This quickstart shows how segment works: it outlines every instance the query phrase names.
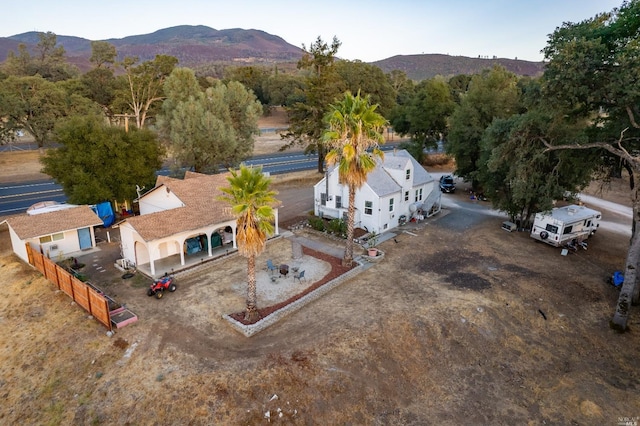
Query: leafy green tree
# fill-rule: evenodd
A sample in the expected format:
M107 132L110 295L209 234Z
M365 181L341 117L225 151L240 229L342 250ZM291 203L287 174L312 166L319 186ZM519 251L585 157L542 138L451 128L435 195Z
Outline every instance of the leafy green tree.
M343 81L345 88L353 93L360 93L364 95L369 95L372 103L379 105L378 112L386 118L396 103L396 93L388 78L379 67L359 61L352 61L342 60L336 62L335 67L337 73Z
M133 129L127 133L123 128L106 125L103 117L91 115L72 117L60 123L55 129L55 140L60 144L59 148L49 150L41 160L44 166L43 172L54 178L62 187L70 202L77 204L92 204L108 200L129 200L136 197L136 185L152 187L155 182L155 171L161 168L163 153L154 133L144 129Z
M608 13L603 13L579 23L565 23L551 34L544 52L548 63L543 76L545 100L559 109L565 110L563 117L567 120L586 120L589 140L583 143L557 143L552 140L542 139L548 150L572 150L595 149L603 150L620 159L629 172L631 180L631 196L633 208L633 233L625 265L625 278L611 326L620 330L626 330L632 301L636 304L640 299L637 270L640 259L640 235L637 231L640 224L640 195L638 186L635 182L640 171L640 125L637 118L640 113L640 93L637 89L640 75L640 56L638 52L640 28L640 0L624 1L621 6Z
M377 105L370 105L369 97L353 96L350 92L346 92L342 100L331 106L326 118L327 128L322 137L331 148L326 157L327 163L331 165L337 165L340 182L346 185L349 193L347 227L346 249L342 265L351 266L353 262L353 242L355 223L355 193L367 180L368 174L376 168L376 158L383 158L383 152L378 148L378 144L384 143L384 138L381 132L387 123L383 116L376 112Z
M126 92L122 91L118 94L124 100L135 117L137 127L142 129L153 105L163 100L163 86L166 79L178 63L177 58L166 55L157 55L153 61L148 61L136 66L139 58L129 57L125 58L122 64L126 74L127 87Z
M262 107L253 94L240 83L233 80L227 84L220 82L202 92L192 69L178 68L172 72L165 85L165 98L162 114L159 119L159 127L169 143L171 151L180 163L191 167L198 172L217 172L220 165L232 166L249 157L253 153L254 138L259 132L257 123L262 111Z
M291 141L283 148L289 148L296 145L305 145L305 153L318 153L318 172L324 172L324 162L327 149L322 139L322 135L325 127L324 118L329 109L329 105L337 99L343 92L343 83L336 71L334 65L335 57L341 44L335 36L330 46L319 37L308 49L303 45L305 53L298 63L298 68L307 71L303 93L303 99L287 109L289 117L289 130L282 135L283 139Z
M266 105L291 107L297 102L301 102L304 98L303 94L304 82L300 76L287 74L280 72L276 72L263 82L263 92L265 97Z
M451 114L455 106L448 84L440 78L425 80L417 85L412 97L403 105L399 105L394 111L391 118L391 123L397 133L411 136L411 143L405 146L418 161L422 160L424 148L435 147L438 141L443 138L447 130L448 118Z
M404 71L398 70L394 70L386 75L387 79L393 90L397 101L393 104L403 105L407 104L414 93L415 85L413 81L409 79Z
M10 51L3 67L7 74L21 77L38 75L47 80L53 82L65 80L78 75L78 71L66 61L66 52L62 46L57 46L57 36L51 32L38 34L39 41L34 48L34 55L30 54L25 44L19 44L17 56L13 51Z
M454 100L457 104L460 104L463 96L468 91L470 80L471 82L472 77L471 75L463 74L458 75L454 76L449 79L449 85L451 89Z
M456 174L471 181L474 189L478 188L477 171L481 168L479 162L482 149L481 141L484 131L495 118L505 118L517 112L519 96L517 88L517 77L502 67L496 65L494 68L472 77L468 91L451 116L447 147L447 151L454 156L456 163Z
M270 73L269 71L263 67L253 66L245 66L243 67L230 67L225 70L225 81L236 81L242 83L247 89L252 90L257 99L264 105L268 104L268 101L264 92L264 86L269 77Z
M92 54L90 58L90 63L94 64L95 68L112 68L115 66L117 55L117 51L115 46L105 41L92 41L91 46Z
M518 221L525 228L530 226L532 217L536 212L550 210L553 206L553 201L562 198L566 192L576 193L590 182L593 171L593 165L597 163L598 152L584 153L578 156L568 152L546 152L540 138L543 137L557 141L575 141L585 137L579 126L571 125L555 119L552 112L538 110L532 110L525 113L513 115L508 118L495 119L483 135L482 144L481 166L477 174L478 181L495 208L507 212L513 221Z
M48 140L57 120L64 115L67 107L65 91L59 86L39 76L29 77L20 77L10 76L0 84L0 116L5 118L0 123L4 133L10 133L22 129L33 136L39 147L43 147Z
M256 272L255 265L256 257L264 251L268 236L274 233L274 212L273 208L278 202L275 197L278 193L270 189L271 179L264 175L261 168L254 168L241 166L239 170L230 170L231 175L227 179L230 186L220 188L224 194L219 199L230 204L233 213L237 218L237 241L239 254L247 258L247 278L248 278L245 320L251 322L258 320L260 316L257 305L256 284Z

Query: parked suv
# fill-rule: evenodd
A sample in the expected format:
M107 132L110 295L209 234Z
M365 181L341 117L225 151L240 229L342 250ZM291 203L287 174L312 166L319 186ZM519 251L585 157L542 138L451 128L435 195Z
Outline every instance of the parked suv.
M455 192L456 187L454 179L452 175L443 175L440 179L440 189L442 192L451 193Z

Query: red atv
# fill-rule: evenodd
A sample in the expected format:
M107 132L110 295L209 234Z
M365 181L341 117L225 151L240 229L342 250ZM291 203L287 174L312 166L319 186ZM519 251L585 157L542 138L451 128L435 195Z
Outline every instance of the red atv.
M164 291L167 290L171 292L175 291L177 287L173 282L173 277L165 273L163 277L153 282L150 287L147 291L147 295L151 296L155 295L157 299L161 299L164 295Z

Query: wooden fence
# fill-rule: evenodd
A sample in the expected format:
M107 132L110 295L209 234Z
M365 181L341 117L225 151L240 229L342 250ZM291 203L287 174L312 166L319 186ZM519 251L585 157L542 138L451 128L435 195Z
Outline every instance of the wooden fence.
M41 272L47 279L55 284L60 290L64 292L88 312L108 329L112 330L112 325L108 298L90 285L83 282L48 258L43 255L29 244L26 244L29 263Z

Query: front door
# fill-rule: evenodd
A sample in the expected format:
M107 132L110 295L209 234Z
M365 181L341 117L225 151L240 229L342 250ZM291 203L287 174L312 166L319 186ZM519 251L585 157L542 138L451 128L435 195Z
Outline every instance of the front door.
M82 250L92 248L91 235L90 228L82 228L77 230L78 234L78 238L81 251Z

